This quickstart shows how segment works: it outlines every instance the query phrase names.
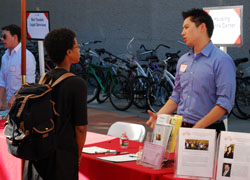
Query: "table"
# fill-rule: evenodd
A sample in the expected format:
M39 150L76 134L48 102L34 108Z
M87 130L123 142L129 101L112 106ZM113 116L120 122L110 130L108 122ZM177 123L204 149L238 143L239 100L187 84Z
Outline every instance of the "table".
M161 180L164 174L173 174L174 170L174 167L168 168L163 168L159 170L155 170L150 168L139 165L137 165L135 161L119 163L114 163L96 159L96 157L102 156L106 156L108 155L100 154L93 155L91 154L86 154L82 153L82 160L79 171L81 172L79 173L85 176L83 177L92 180L107 180L105 179L112 180L130 180L128 179L135 180ZM143 146L143 143L138 142L134 141L129 141L129 145L128 149L121 149L119 145L119 138L115 138L113 139L104 141L85 146L85 147L92 146L96 146L104 148L113 149L120 151L126 151L130 153L137 153L139 146Z
M3 134L4 124L5 120L0 120L0 180L21 180L21 161L20 159L13 156L8 152L8 146L7 148L6 138ZM91 144L109 140L115 139L115 137L108 136L100 134L89 132L87 132L87 136L85 144L87 145L91 145ZM83 174L79 172L79 180L89 180Z
M16 158L9 153L7 149L8 149L6 141L6 137L3 135L3 131L4 125L5 120L0 120L0 180L17 180L21 179L21 160L17 158Z
M169 168L164 168L160 170L154 170L150 168L139 165L137 165L135 161L130 162L118 163L113 163L96 159L96 157L104 155L91 155L82 153L82 162L79 169L79 180L97 180L99 179L104 180L108 179L109 180L115 179L124 180L141 180L163 180L163 175L169 174L173 174L174 170L173 167ZM13 156L8 152L7 148L6 139L3 133L3 127L1 123L0 124L0 180L21 180L21 160ZM143 146L143 143L138 142L134 141L129 141L129 149L120 149L119 144L119 138L109 136L91 132L87 132L87 136L86 140L85 147L92 146L96 146L106 148L115 149L118 151L127 151L131 153L137 153L139 146Z

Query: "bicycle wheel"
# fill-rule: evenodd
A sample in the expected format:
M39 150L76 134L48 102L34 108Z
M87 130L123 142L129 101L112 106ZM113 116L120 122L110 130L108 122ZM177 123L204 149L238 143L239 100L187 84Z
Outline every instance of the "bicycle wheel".
M127 110L132 104L133 100L133 94L132 87L129 81L128 82L128 78L122 75L119 75L114 78L114 83L111 84L110 89L110 94L109 98L112 105L115 109L123 111Z
M235 103L235 105L236 107L240 113L244 118L241 119L246 119L250 118L250 77L247 77L240 80L241 82L236 84L238 85L237 90L236 96Z
M103 103L104 102L108 99L109 95L101 89L101 88L100 86L99 91L97 94L98 94L96 98L97 102L99 103ZM109 88L105 86L105 89Z
M163 77L163 72L159 70L155 70L152 72L152 76L151 79L152 77L152 82L160 82L162 75Z
M169 88L167 88L165 84L161 82L162 83L152 83L148 89L147 92L147 101L149 109L153 112L158 112L163 105L165 105L165 104L169 97L171 92L169 92Z
M87 74L89 75L86 75L85 79L87 84L88 90L87 104L88 103L89 103L95 100L98 94L97 94L100 90L99 91L100 87L97 80L96 79L92 74Z
M134 98L133 99L133 103L136 107L144 109L147 107L147 103L146 98L147 90L150 84L148 78L147 78L143 76L136 76L132 81L132 86Z

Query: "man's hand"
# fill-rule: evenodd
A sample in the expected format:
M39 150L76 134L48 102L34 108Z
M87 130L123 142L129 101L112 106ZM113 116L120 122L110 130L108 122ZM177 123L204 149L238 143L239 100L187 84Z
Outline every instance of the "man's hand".
M14 103L16 99L15 95L13 95L10 99L8 103L8 109L10 109Z
M149 110L147 111L150 116L149 120L146 122L146 125L150 125L151 128L154 128L156 123L157 118L157 114L152 112L153 111Z

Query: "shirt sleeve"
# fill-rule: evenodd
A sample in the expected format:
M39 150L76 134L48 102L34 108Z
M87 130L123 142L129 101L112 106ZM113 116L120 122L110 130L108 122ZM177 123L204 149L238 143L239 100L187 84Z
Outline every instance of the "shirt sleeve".
M87 86L84 80L79 77L73 77L71 81L72 85L71 84L72 90L72 98L73 104L72 113L74 124L75 126L80 125L86 125L88 124L87 117Z
M177 66L176 70L175 81L175 86L171 95L170 98L171 99L177 103L178 105L180 101L181 84L180 86L180 83L179 68L180 67L179 62L180 62L179 60Z
M6 60L5 55L3 55L2 58L1 66L0 75L0 86L5 88L6 87L4 77L4 71L6 67L5 64L5 58Z
M31 83L35 82L36 68L36 61L33 55L30 51L27 50L26 53L26 81L29 83Z
M228 114L231 111L234 105L235 96L236 86L236 77L235 66L232 59L231 58L226 56L226 57L221 58L215 70L215 81L217 90L216 93L217 99L216 104L222 107L227 110Z

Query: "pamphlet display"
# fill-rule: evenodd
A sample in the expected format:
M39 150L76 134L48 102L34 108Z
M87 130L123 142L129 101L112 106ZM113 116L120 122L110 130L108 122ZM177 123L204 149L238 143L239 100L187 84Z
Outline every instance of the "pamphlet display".
M160 169L162 167L162 163L166 154L166 151L170 152L174 152L176 142L175 142L179 127L181 126L182 116L174 115L162 114L157 115L157 119L155 127L153 131L152 138L151 136L150 141L145 141L144 143L144 147L142 157L140 161L140 164L156 169Z
M177 177L183 178L198 179L204 179L213 180L215 176L215 172L214 165L215 161L216 143L216 131L213 129L184 128L180 128L179 131L178 147L176 149L176 157L177 157L175 165L176 166L175 175Z
M216 179L219 180L249 180L250 178L250 150L249 152L250 146L250 134L246 133L232 132L226 132L222 131L220 135L220 142L218 152L218 157L217 172Z

